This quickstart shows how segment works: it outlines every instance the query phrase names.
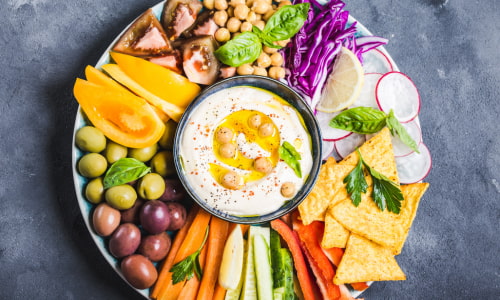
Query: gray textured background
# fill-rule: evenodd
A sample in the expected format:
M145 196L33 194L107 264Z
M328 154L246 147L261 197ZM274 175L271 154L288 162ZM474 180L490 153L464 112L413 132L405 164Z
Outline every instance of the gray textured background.
M432 185L425 195L403 252L397 259L407 275L407 281L375 283L365 294L366 299L497 299L500 295L500 138L498 133L500 81L499 51L500 47L500 0L376 0L349 0L346 8L374 33L391 39L387 48L402 70L414 80L421 93L423 104L420 116L424 140L433 154L433 170L426 180ZM72 126L77 107L71 92L75 77L81 76L86 65L94 64L110 42L128 23L157 1L108 0L104 1L45 0L2 0L0 4L0 123L0 299L141 299L138 295L120 279L102 258L86 230L74 195L70 161Z

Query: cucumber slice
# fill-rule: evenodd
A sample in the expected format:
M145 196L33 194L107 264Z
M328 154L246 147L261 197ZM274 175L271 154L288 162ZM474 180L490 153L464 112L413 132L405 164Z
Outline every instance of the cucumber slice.
M253 238L255 274L257 279L257 291L259 300L273 300L273 284L270 253L269 245L266 240L265 236L260 234L256 234Z
M279 251L279 260L281 265L279 266L280 270L279 274L280 273L282 277L282 281L284 290L283 296L283 300L292 300L296 297L294 297L293 266L293 261L292 256L289 250L285 248L281 248Z
M269 228L255 226L251 226L248 231L248 240L246 250L247 252L245 260L245 264L243 276L243 286L240 298L242 300L257 300L257 290L256 285L254 257L253 242L253 238L256 234L260 234L270 239Z
M238 283L238 286L234 289L228 289L225 296L224 300L239 300L243 285L244 279L244 278L243 274L242 274ZM243 266L242 270L244 271L245 270L246 262L245 258L247 257L247 253L248 249L247 244L249 243L245 240L243 240L244 248L244 256L243 254L244 259Z
M285 298L283 298L285 291L284 287L279 287L281 288L275 288L273 291L274 300L282 300Z

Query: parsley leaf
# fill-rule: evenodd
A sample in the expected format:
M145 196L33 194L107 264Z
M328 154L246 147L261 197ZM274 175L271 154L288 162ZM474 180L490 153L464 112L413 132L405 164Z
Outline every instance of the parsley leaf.
M357 207L361 201L361 193L366 193L368 186L364 176L363 167L363 162L360 155L360 158L355 168L344 178L343 182L346 183L346 189L351 198L352 202ZM358 152L359 154L359 149Z
M300 178L302 178L301 167L299 160L301 160L301 155L297 151L293 145L286 141L280 146L279 151L279 157L293 169L296 175Z
M384 175L372 168L364 162L363 163L368 169L373 181L373 185L372 198L379 208L379 209L384 211L386 207L388 211L398 214L400 213L401 203L404 199L403 195L399 186L399 185L392 181Z
M188 280L192 278L195 274L201 281L202 273L201 266L199 260L199 255L206 241L208 236L209 228L207 228L204 239L198 250L193 253L187 257L183 260L175 264L169 271L173 273L172 278L173 284L176 284L184 280Z

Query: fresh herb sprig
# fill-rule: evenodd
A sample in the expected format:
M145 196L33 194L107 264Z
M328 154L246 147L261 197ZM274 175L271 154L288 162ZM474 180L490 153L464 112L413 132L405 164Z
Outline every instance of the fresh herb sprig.
M136 159L132 158L122 158L117 161L113 163L106 173L103 180L103 184L105 189L115 186L131 182L140 178L151 172L151 168L147 167L144 163Z
M215 56L223 63L230 66L237 67L247 63L251 63L258 58L262 50L262 44L275 48L282 48L282 46L276 45L275 42L286 40L294 36L302 27L307 18L310 5L309 3L302 3L300 4L284 6L274 13L268 21L262 31L258 27L253 26L252 32L245 32L240 34L226 43L215 51Z
M365 174L364 170L366 169L371 176L373 184L372 197L378 207L382 212L386 209L390 212L400 214L401 202L404 198L399 185L392 181L387 177L369 166L363 159L360 151L357 149L359 160L355 168L345 177L343 182L346 184L346 189L351 199L352 203L357 207L361 201L361 194L366 193L368 186L365 178Z
M279 157L293 169L296 175L300 178L302 178L301 167L300 163L301 157L300 153L298 152L297 151L293 145L286 141L279 147Z
M202 275L202 271L201 266L199 260L199 256L202 249L208 237L209 227L207 227L204 239L198 250L193 253L181 261L172 266L172 268L168 271L172 272L172 281L174 285L184 280L190 280L195 274L201 281Z
M412 138L406 130L396 118L392 109L388 114L378 110L368 107L356 107L342 112L331 120L329 124L331 127L349 131L362 134L370 134L375 133L387 126L393 136L398 136L401 141L417 153L419 153L417 143Z

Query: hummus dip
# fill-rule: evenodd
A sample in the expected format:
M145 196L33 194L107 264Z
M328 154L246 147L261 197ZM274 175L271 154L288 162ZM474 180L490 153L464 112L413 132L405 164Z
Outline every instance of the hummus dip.
M313 162L310 135L306 129L302 118L295 108L275 94L265 90L248 86L238 86L219 91L207 97L190 115L180 139L179 151L185 176L195 193L210 206L218 210L234 216L250 216L263 215L276 211L300 190L311 170ZM285 148L290 151L290 147L300 154L300 159L285 162L279 152Z

